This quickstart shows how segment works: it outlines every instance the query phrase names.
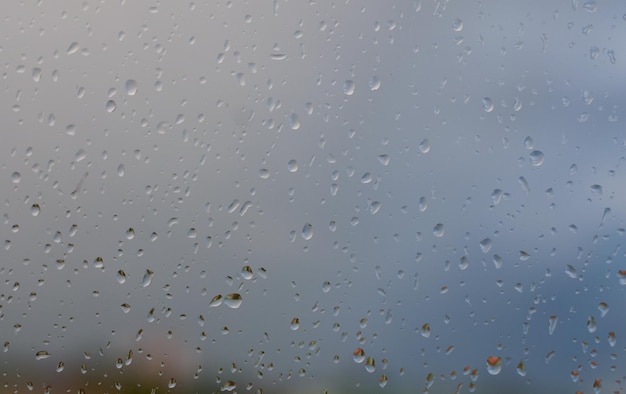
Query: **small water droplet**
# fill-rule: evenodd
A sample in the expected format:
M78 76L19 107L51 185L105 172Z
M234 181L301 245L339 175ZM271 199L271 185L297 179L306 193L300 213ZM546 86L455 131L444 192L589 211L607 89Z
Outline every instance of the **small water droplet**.
M50 356L49 352L45 350L41 350L36 353L35 358L36 360L40 360L49 358Z
M344 94L350 96L354 94L355 88L355 83L351 80L347 80L344 82L343 89Z
M125 235L128 240L132 240L135 236L135 232L133 228L131 227L126 231Z
M421 328L420 330L420 334L425 338L429 338L431 333L431 329L429 323L424 323Z
M32 216L38 216L40 212L40 206L38 203L34 203L31 207L31 212Z
M425 197L420 197L418 205L418 209L422 212L426 211L427 207L427 201Z
M418 148L418 149L421 153L425 154L429 152L431 148L430 144L428 139L424 139L419 143Z
M387 166L389 164L390 160L390 159L389 155L385 154L383 154L378 156L378 160L383 166Z
M18 172L16 171L12 173L11 177L11 181L16 184L20 183L21 179L21 174Z
M115 101L111 100L108 100L106 103L105 108L108 113L110 113L114 112L116 108L116 104Z
M131 79L130 79L125 82L125 86L126 94L130 96L132 96L136 95L138 88L137 82L135 80Z
M127 277L125 272L123 271L125 270L119 269L116 275L116 280L121 284L125 283Z
M173 388L176 386L176 380L173 378L171 378L168 383L168 388L172 389Z
M366 184L370 183L371 182L373 178L370 172L365 172L361 178L361 183Z
M590 187L593 194L600 195L602 194L602 186L598 184L595 184Z
M597 324L594 316L589 316L587 322L587 328L590 334L596 331L597 329Z
M310 240L313 236L313 227L310 223L306 223L303 227L301 233L302 238L306 240Z
M544 155L541 151L537 150L535 150L530 153L531 164L537 167L542 165L544 161Z
M242 267L241 274L243 279L247 280L252 279L253 275L253 273L252 268L248 265L246 265Z
M131 307L128 303L123 303L122 305L121 303L121 308L123 312L124 313L128 313L130 311Z
M142 279L141 283L141 287L147 287L152 283L153 275L154 277L154 272L149 269L146 269L146 271Z
M242 298L240 294L236 293L230 293L224 297L224 304L233 309L235 309L239 308L242 303Z
M610 331L608 334L608 342L611 347L614 347L616 344L616 335L614 331Z
M66 51L67 55L71 55L77 52L79 48L79 46L78 42L72 42Z
M464 25L462 20L458 18L454 20L452 24L452 29L457 32L459 32L463 29Z
M288 123L289 121L289 127L293 130L298 130L301 126L298 115L296 113L292 113L289 117Z
M484 97L482 101L482 106L485 112L492 112L494 108L494 105L492 99L488 97Z
M500 357L498 356L491 356L489 357L488 357L486 362L487 370L491 375L496 375L500 373L502 368L502 361Z
M375 360L374 358L370 356L371 357L367 357L365 368L367 372L372 373L375 371Z
M388 381L388 379L387 375L383 373L380 377L379 380L379 386L382 388L384 388L386 385Z
M551 315L549 319L549 335L552 335L554 332L556 328L558 322L558 318L557 315Z
M292 173L297 171L298 169L298 162L294 159L293 159L289 161L287 165L289 171L292 172Z
M517 366L517 371L520 376L526 376L527 371L526 368L526 367L523 361L520 361Z
M601 313L601 317L603 317L607 314L609 310L609 306L608 305L606 302L600 302L598 305L598 309L599 309Z
M322 290L324 293L328 293L331 287L331 283L328 281L324 281L322 285Z
M354 350L353 355L353 360L357 363L362 363L365 359L365 353L363 349L359 347L358 347Z
M444 225L441 223L439 223L435 225L433 229L433 235L436 237L440 238L444 236L445 230Z
M123 177L125 174L125 166L122 164L120 164L117 168L117 175L121 177Z
M261 179L268 179L270 175L270 171L267 169L263 168L259 170L259 175Z
M222 304L223 298L221 294L219 294L215 296L210 300L209 305L211 307L216 307Z
M370 79L369 83L369 87L371 91L374 91L379 89L381 85L381 82L379 78L375 76L372 76Z
M295 317L291 320L290 326L291 330L296 330L299 328L300 324L299 318Z
M483 253L488 253L490 250L493 244L493 241L489 238L487 237L480 241L479 245Z

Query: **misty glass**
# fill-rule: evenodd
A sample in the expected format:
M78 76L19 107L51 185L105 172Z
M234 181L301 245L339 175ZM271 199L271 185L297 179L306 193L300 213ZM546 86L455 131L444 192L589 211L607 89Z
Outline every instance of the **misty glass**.
M123 1L58 2L35 0L3 3L0 27L1 213L0 362L2 393L165 393L249 392L254 393L487 392L530 393L624 391L626 319L622 316L626 281L624 214L626 195L624 110L626 5L617 1L430 1Z

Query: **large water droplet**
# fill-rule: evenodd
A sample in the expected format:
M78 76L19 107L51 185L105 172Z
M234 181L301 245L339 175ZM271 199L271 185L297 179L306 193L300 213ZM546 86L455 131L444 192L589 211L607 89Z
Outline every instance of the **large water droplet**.
M368 357L366 361L365 368L367 372L372 373L375 371L375 360L372 356Z
M211 307L216 307L222 304L223 298L221 294L219 294L215 296L210 300L209 305Z
M298 162L294 159L293 159L289 161L287 165L289 171L292 172L292 173L297 171L298 169Z
M11 181L16 184L20 183L21 179L21 174L18 172L16 171L11 174Z

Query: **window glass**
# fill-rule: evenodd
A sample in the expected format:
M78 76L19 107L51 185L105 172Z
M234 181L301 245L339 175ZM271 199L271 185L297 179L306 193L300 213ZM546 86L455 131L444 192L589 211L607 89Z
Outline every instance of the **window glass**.
M4 133L0 148L2 261L0 265L0 336L3 392L87 393L238 392L268 393L461 392L618 392L623 391L626 323L620 311L625 287L623 202L625 198L622 45L626 10L620 2L581 0L556 2L448 1L210 1L204 2L114 1L63 3L39 0L5 5L0 26L0 113Z

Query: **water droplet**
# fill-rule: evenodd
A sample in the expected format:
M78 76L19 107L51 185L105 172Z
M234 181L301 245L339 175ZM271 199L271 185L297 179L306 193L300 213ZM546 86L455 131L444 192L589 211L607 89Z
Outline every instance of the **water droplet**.
M528 193L530 192L530 189L527 181L524 176L520 176L518 179L519 182L525 192Z
M386 385L388 381L388 379L387 375L383 373L380 377L379 380L379 386L382 388L384 388Z
M310 240L313 236L313 227L310 223L306 223L303 227L301 233L302 238L306 240Z
M598 309L599 309L601 313L601 317L603 317L607 314L609 310L609 306L608 305L606 302L600 302L598 305Z
M372 76L370 79L369 83L369 87L371 91L374 91L379 89L381 85L381 82L379 78L375 76Z
M62 372L64 369L64 361L63 363L62 361L58 363L56 368L56 372Z
M173 388L176 386L176 380L173 378L171 378L168 383L168 388L172 389Z
M500 269L502 266L502 258L498 255L494 255L493 257L493 261L496 269Z
M482 106L485 112L492 112L494 108L494 105L492 99L488 97L484 97L482 101Z
M210 300L209 305L211 307L216 307L222 304L223 298L221 294L219 294L215 296Z
M354 350L353 355L353 360L357 363L362 363L365 359L365 353L363 349L359 347L358 347Z
M324 293L328 293L331 287L331 283L328 281L324 281L322 285L322 290Z
M552 335L554 332L556 328L558 322L558 318L557 315L551 315L549 319L549 335Z
M292 172L292 173L297 171L298 169L298 164L296 160L294 159L293 159L289 161L287 166L289 171Z
M595 184L590 187L593 194L600 195L602 194L602 186L598 184Z
M147 287L152 283L153 275L154 277L154 272L149 269L146 269L146 271L142 279L141 283L141 287Z
M500 357L498 356L491 356L489 357L488 357L486 362L487 370L491 375L496 375L500 373L502 368L502 361Z
M107 112L110 113L114 112L116 108L116 104L115 101L111 100L108 100L106 103L105 107Z
M421 328L420 330L420 334L425 338L429 338L431 333L431 331L429 323L424 323Z
M517 366L517 371L520 376L526 376L527 371L526 368L526 367L523 361L520 361Z
M374 358L370 356L371 357L367 357L365 368L367 372L372 373L375 371L375 360Z
M225 382L224 383L221 387L221 391L228 391L230 392L235 390L236 388L237 387L235 382L230 380L229 380Z
M263 168L259 170L259 174L260 178L264 179L268 179L270 175L270 171L267 169Z
M608 342L611 347L614 347L616 344L616 336L614 331L610 331L608 334Z
M120 164L117 168L117 175L121 177L123 177L125 174L125 166L122 164Z
M50 356L49 352L44 350L43 350L36 352L35 358L36 360L40 360L49 358Z
M242 298L240 294L236 293L230 293L224 297L224 304L233 309L235 309L239 308L242 303Z
M454 31L459 32L463 29L464 25L462 20L458 18L453 21L452 28Z
M385 154L383 154L378 156L378 160L383 166L387 166L389 164L390 160L390 159L389 155Z
M537 167L542 165L544 161L544 155L541 151L537 150L535 150L530 153L531 164Z
M440 238L444 236L445 230L444 225L440 223L439 223L435 225L433 229L433 235L436 237Z
M501 189L494 189L492 193L491 192L491 197L494 205L498 205L500 202L502 198L504 193L503 192Z
M38 203L34 203L31 207L31 212L32 216L38 216L40 212L40 206Z
M355 88L355 83L351 80L347 80L344 82L343 89L344 94L350 96L354 94Z
M123 271L125 270L119 269L116 275L116 279L118 283L122 284L125 283L127 277L125 272Z
M253 275L253 273L252 268L248 265L246 265L242 267L241 274L243 279L247 280L252 279Z
M121 303L121 308L123 312L124 313L128 313L130 311L131 307L128 303L123 303L122 305Z
M430 144L428 139L424 139L419 143L418 148L418 150L422 153L424 154L429 152L431 148Z
M492 247L493 243L493 241L489 238L487 237L480 241L479 245L483 253L488 253Z
M138 88L137 82L135 80L131 79L130 79L125 82L125 86L126 94L130 96L132 96L136 95Z
M67 55L71 55L77 52L79 48L79 46L78 42L72 42L66 51Z
M570 376L572 380L574 383L578 381L580 376L580 372L577 370L572 370L570 374Z
M365 172L361 178L361 183L366 184L370 183L371 182L373 178L370 172Z
M291 330L296 330L299 328L300 324L299 318L295 317L291 320L290 326Z
M420 197L418 205L418 209L422 212L426 211L427 207L427 201L425 197Z
M18 172L16 171L12 173L11 177L11 181L16 184L20 183L21 179L21 174Z
M571 266L573 265L568 264L565 272L570 278L575 279L578 277L575 267Z
M288 123L289 121L289 127L293 130L298 130L301 126L298 116L296 113L292 113L289 117Z
M375 201L370 204L370 213L373 215L375 215L380 209L382 205L380 202L376 201Z
M135 236L135 232L133 228L131 227L126 231L125 235L128 240L132 240Z
M597 329L597 324L594 316L589 316L587 322L587 328L590 334L596 331Z

